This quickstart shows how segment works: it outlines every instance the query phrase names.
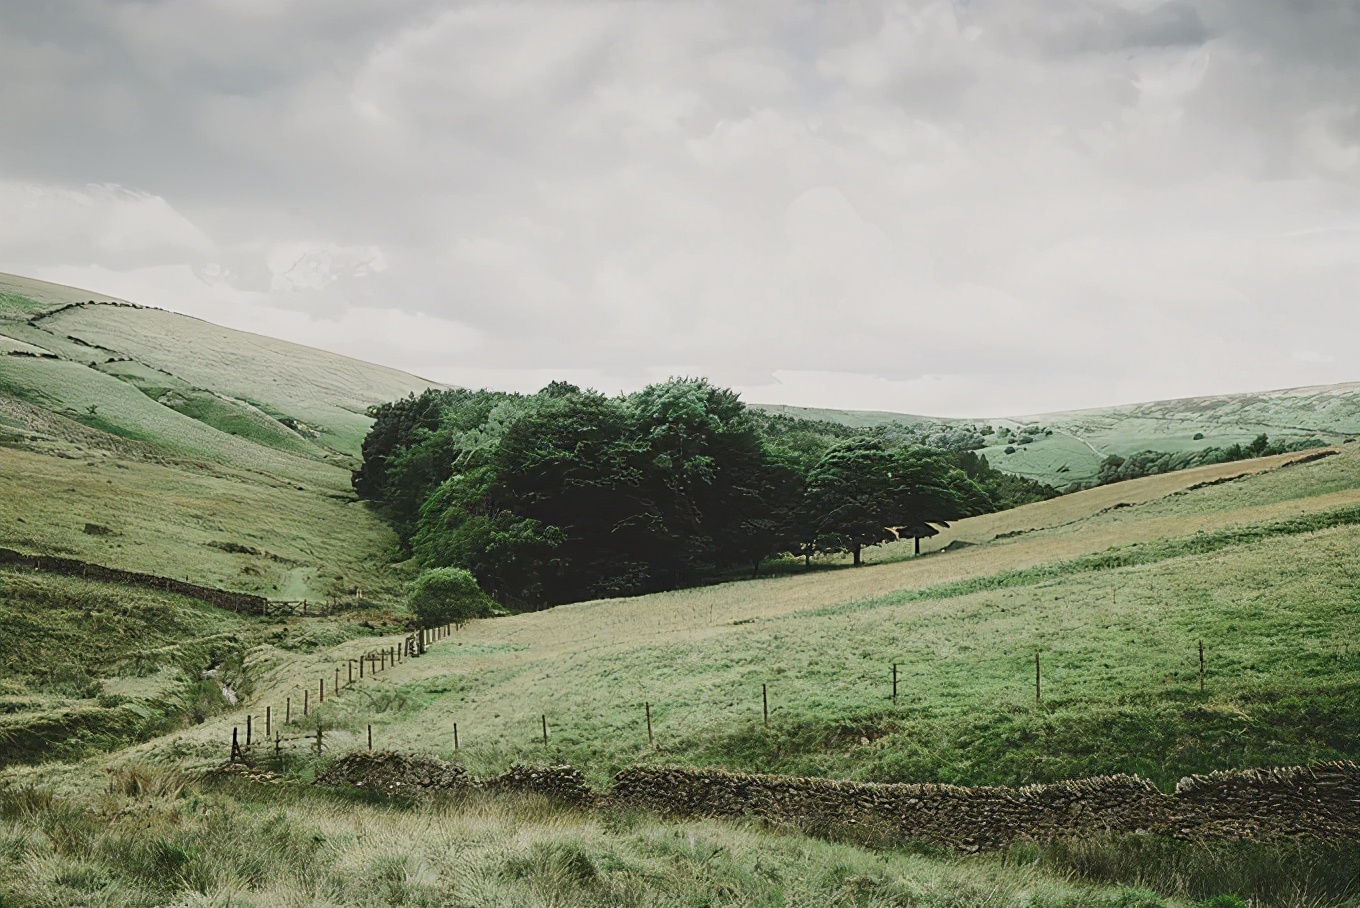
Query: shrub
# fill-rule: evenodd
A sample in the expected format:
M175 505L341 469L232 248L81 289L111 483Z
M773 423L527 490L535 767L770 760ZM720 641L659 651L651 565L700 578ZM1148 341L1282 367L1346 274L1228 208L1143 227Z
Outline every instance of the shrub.
M480 589L472 573L460 568L445 567L426 571L413 583L407 605L422 627L433 627L451 623L460 626L472 618L487 617L495 614L494 602Z
M1004 450L1004 454L1013 454L1016 452L1016 448L1013 446L1007 446Z

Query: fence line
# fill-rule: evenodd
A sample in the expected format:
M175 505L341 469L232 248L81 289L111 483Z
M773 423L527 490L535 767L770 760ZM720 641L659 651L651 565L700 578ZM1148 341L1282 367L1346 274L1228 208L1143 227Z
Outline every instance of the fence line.
M452 624L418 630L409 634L398 644L373 647L356 658L346 657L346 683L340 684L340 667L334 666L333 698L354 689L356 683L365 678L365 665L369 678L406 660L423 655L431 644L449 636L453 630ZM646 700L640 704L640 729L644 729L648 749L656 749L652 701ZM898 704L900 675L898 662L887 665L884 696L895 708ZM772 708L770 682L761 682L760 689L762 726L768 729L772 712L778 709L777 705ZM1207 658L1203 639L1197 641L1198 671L1197 675L1199 691L1202 696L1206 690ZM1041 697L1040 652L1034 653L1034 709L1044 708ZM536 729L536 737L545 749L551 745L548 714L543 711ZM237 745L237 729L233 728L231 762L236 762L243 752ZM458 722L452 722L453 750L461 749ZM303 716L308 717L310 685L303 685ZM318 678L318 706L325 702L324 678ZM246 720L248 754L254 713L247 713ZM291 698L286 698L284 724L291 724ZM369 751L373 749L373 728L371 722L367 727L367 743ZM264 705L267 730L270 722L272 705ZM319 742L323 722L318 716L316 728ZM353 670L356 664L360 667L356 677Z
M429 646L451 634L453 625L444 625L432 628L422 628L408 634L398 643L371 647L357 657L346 657L345 682L341 683L340 665L333 665L332 700L349 690L366 677L373 677L410 658L416 658L425 654ZM245 716L245 744L240 743L240 725L232 727L230 763L247 762L255 746L254 733L255 712L249 710ZM311 718L311 681L302 684L302 719ZM323 751L323 719L318 715L316 722L315 752L319 757ZM263 704L266 739L273 727L274 703ZM292 697L284 697L283 725L293 725ZM317 709L326 702L325 675L317 678ZM283 740L276 732L275 751L280 751ZM372 746L372 725L368 727L368 738L370 750ZM353 671L357 664L358 674Z

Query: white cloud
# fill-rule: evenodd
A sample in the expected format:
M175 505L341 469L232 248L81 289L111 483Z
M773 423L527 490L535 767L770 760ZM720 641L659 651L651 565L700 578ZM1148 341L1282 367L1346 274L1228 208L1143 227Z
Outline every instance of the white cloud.
M1353 288L1360 285L1360 17L1339 4L1299 6L1254 0L1097 0L736 4L331 2L123 4L91 0L0 12L0 66L22 68L24 79L0 75L0 268L84 285L460 382L536 388L557 375L614 391L670 374L702 373L768 401L960 414L1023 411L1358 378L1343 343L1360 329Z

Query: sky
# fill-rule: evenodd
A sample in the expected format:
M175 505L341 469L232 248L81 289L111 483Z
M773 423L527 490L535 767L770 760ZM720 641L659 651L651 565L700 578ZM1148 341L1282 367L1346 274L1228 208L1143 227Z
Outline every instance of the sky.
M364 0L0 0L0 270L77 286L405 369L446 384L531 391L557 378L615 393L674 375L706 376L750 401L976 418L1360 379L1360 1L1346 0L1087 0L628 2Z

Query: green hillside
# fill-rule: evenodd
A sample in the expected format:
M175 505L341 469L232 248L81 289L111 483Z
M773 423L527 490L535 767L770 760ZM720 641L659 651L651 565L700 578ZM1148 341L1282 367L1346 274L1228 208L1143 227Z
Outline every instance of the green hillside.
M1352 556L1360 547L1360 445L1136 479L955 524L955 550L846 569L827 569L477 621L412 658L334 693L351 660L399 640L351 622L242 619L154 591L130 596L106 585L0 570L4 626L23 630L4 657L2 739L38 749L48 762L0 770L0 840L11 844L10 892L66 892L61 900L26 896L19 904L75 904L114 880L107 904L150 904L199 885L240 892L246 904L291 892L293 840L330 842L318 858L330 879L356 886L385 859L336 826L336 809L420 862L396 873L406 900L475 878L441 860L451 836L475 856L490 892L517 892L506 866L543 861L529 904L613 904L628 866L640 869L631 897L648 904L726 904L713 893L787 905L749 880L691 879L692 900L661 900L645 881L659 842L701 840L717 856L737 847L768 869L781 848L848 866L883 860L868 901L848 898L830 866L805 879L798 860L777 867L783 881L837 904L1028 905L1185 905L1226 891L1269 905L1346 905L1356 889L1352 850L1269 844L1194 846L1147 837L1014 848L1000 855L899 857L806 841L788 831L611 814L552 813L536 802L459 800L412 806L291 788L203 785L178 773L220 765L235 730L313 695L310 717L283 728L279 768L298 781L312 778L314 727L324 726L327 758L366 746L438 753L486 776L515 762L575 764L599 785L622 766L674 764L877 780L1020 784L1101 773L1136 772L1167 788L1185 773L1360 758L1360 581ZM545 822L556 830L535 858L484 850ZM155 854L126 850L124 814L155 817ZM271 830L267 856L246 867L237 828ZM44 834L90 814L102 819L74 838ZM194 873L191 882L161 883L166 867ZM204 804L232 830L210 835ZM47 655L24 661L32 640L51 641ZM1042 657L1042 698L1035 700L1034 654ZM271 745L252 759L275 767ZM243 699L236 707L222 701L221 686ZM898 665L899 697L892 701L892 665ZM769 723L762 720L762 689L769 693ZM1206 647L1202 690L1197 647ZM339 903L369 903L351 892ZM330 692L318 709L318 682Z
M991 430L987 445L979 450L994 467L1062 488L1095 479L1102 460L1110 455L1125 456L1145 450L1174 453L1249 443L1261 433L1283 442L1315 438L1332 445L1360 435L1360 383L1342 384L1253 393L1199 397L1102 408L1002 418L964 419L936 419L909 414L757 405L761 409L860 427L934 422L946 425L970 425Z
M573 763L598 785L627 765L684 765L887 781L1015 784L1133 771L1167 788L1185 773L1360 758L1360 444L1221 464L1123 482L953 523L914 557L907 542L873 548L859 569L829 558L770 577L475 621L411 658L336 692L357 658L399 643L403 581L390 528L354 497L349 481L368 406L425 386L412 376L51 285L5 277L0 290L0 547L69 557L283 599L345 598L348 611L334 617L241 617L168 592L3 566L0 580L0 905L325 904L1142 906L1353 905L1357 887L1353 844L1183 843L1150 837L1018 846L996 855L870 850L765 825L671 820L618 811L588 812L483 794L419 804L295 785L191 778L224 762L234 730L291 715L274 749L257 745L251 760L301 784L337 755L368 746L437 753L486 776L515 763ZM1345 442L1356 390L1343 387L986 422L1009 433L1015 463L1044 454L1050 475L1066 477L1109 452L1312 433ZM326 732L323 756L312 752L318 723ZM1042 660L1042 695L1034 690L1035 654Z
M1136 772L1166 785L1192 772L1360 757L1359 579L1350 554L1360 548L1360 448L1299 464L1300 454L1125 482L1120 499L1105 487L958 523L952 532L978 542L947 553L622 599L596 601L475 623L422 658L398 666L325 706L324 721L338 749L362 745L369 724L380 746L452 755L452 724L462 735L458 761L489 774L516 760L572 762L598 781L633 763L684 764L890 781L1020 784L1101 773ZM376 642L360 640L280 662L254 687L253 712L300 693ZM230 727L245 722L241 711L143 748L143 757L170 754L204 766L219 758ZM1043 699L1034 702L1034 653L1043 659ZM648 746L643 703L650 703L657 744ZM1205 691L1199 691L1197 645L1206 646ZM770 725L762 724L762 684L770 694ZM891 702L891 665L898 664L900 696ZM552 730L548 747L540 740L543 715Z
M387 567L396 552L391 531L353 497L349 479L369 424L366 408L432 385L405 373L85 291L11 275L0 275L0 448L7 468L0 472L0 546L65 556L285 599L394 595L398 588Z

